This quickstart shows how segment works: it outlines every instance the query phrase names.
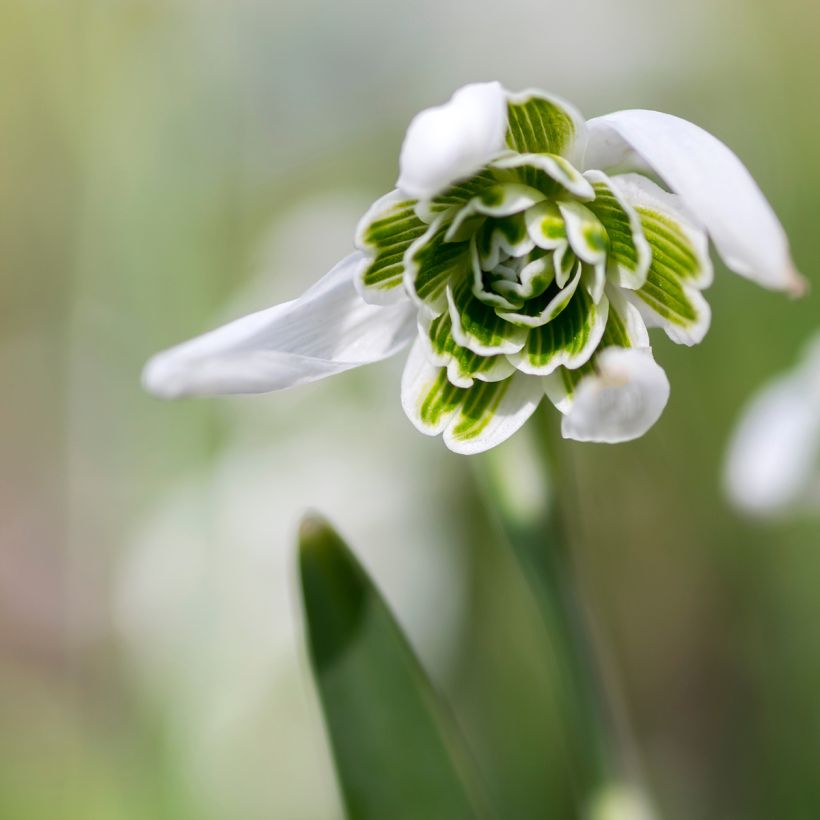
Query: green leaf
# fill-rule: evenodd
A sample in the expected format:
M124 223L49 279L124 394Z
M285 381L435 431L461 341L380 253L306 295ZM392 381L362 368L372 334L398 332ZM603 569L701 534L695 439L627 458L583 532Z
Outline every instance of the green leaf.
M343 541L324 520L311 515L304 520L300 532L300 571L310 656L324 711L348 820L474 820L489 816L477 792L477 779L454 728L406 640L378 591Z

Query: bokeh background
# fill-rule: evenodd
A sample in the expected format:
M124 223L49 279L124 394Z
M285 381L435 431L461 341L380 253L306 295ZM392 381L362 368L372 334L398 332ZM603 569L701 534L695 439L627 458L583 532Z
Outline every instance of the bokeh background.
M443 101L463 82L497 78L510 88L541 86L573 100L589 116L625 107L659 108L692 119L725 139L748 164L788 228L798 266L818 285L820 6L810 0L621 0L388 3L369 0L1 0L0 5L0 421L0 816L14 820L162 818L326 820L340 817L336 788L304 652L294 566L295 524L306 507L320 508L348 535L385 592L439 687L446 692L494 794L517 820L557 816L566 784L543 695L551 685L550 657L521 571L486 524L470 464L414 432L398 405L399 361L272 397L165 404L140 391L139 370L149 354L241 313L297 294L348 251L355 222L371 200L393 186L402 131L417 109ZM620 674L648 783L664 818L693 820L725 818L811 820L820 816L820 524L809 515L771 523L746 521L729 509L719 489L724 448L744 400L772 374L790 365L820 318L815 296L794 304L719 269L710 297L714 326L703 344L690 351L655 338L674 390L662 422L640 442L614 447L567 444L581 479L583 510L576 550L586 594Z

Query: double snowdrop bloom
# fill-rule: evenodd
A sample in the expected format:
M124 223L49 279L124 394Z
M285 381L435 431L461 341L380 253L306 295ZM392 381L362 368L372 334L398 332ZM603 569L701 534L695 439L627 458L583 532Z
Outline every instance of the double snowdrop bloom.
M784 231L758 187L737 157L714 137L689 122L654 111L623 111L587 121L567 102L535 90L513 95L494 82L464 86L444 105L421 112L411 123L402 148L397 189L378 200L360 220L355 250L300 298L239 320L153 358L143 375L147 388L162 397L270 391L304 383L387 357L411 345L402 381L402 404L412 423L426 435L442 434L447 447L459 453L479 453L505 440L525 422L545 395L562 412L562 435L576 440L618 442L640 437L657 421L669 397L668 379L652 355L647 327L659 326L676 342L692 345L704 338L711 315L702 292L713 280L707 242L710 237L728 267L768 288L799 292L802 281L793 268Z
M793 369L770 382L753 398L743 413L729 446L725 468L724 485L730 499L740 510L759 517L775 517L791 511L820 510L820 333L809 345L803 358Z

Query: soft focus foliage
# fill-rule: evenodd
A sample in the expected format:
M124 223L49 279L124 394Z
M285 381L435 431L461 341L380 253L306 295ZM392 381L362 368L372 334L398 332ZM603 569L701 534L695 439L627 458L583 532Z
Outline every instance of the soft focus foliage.
M191 777L195 733L180 732L174 679L125 638L120 617L135 549L168 504L194 486L200 510L238 442L254 461L253 521L267 523L272 552L294 529L258 487L267 475L272 495L294 475L348 475L363 447L391 498L408 488L406 516L429 527L419 558L431 572L453 538L449 515L469 527L462 604L436 672L495 795L516 820L561 816L566 779L551 734L556 715L538 709L551 685L552 660L520 576L484 518L468 468L406 425L397 404L398 370L390 364L268 400L164 405L141 394L138 371L150 353L255 306L294 296L345 254L358 216L394 176L402 136L412 114L470 79L497 77L510 89L536 82L578 102L588 115L631 106L675 111L722 137L751 168L786 226L801 270L817 285L818 112L813 100L820 59L815 46L820 10L807 0L785 0L776 13L762 0L556 4L509 0L502 18L489 0L405 4L188 0L7 0L0 7L4 92L0 97L0 196L3 284L0 377L5 384L0 445L0 815L22 820L61 818L234 818L236 784L215 780L206 794ZM727 508L720 487L722 454L743 403L767 379L791 366L818 321L814 298L792 304L735 277L718 275L709 296L715 320L707 339L692 351L657 342L674 391L663 419L644 440L614 449L567 445L582 496L575 535L586 587L620 670L653 793L669 819L813 820L819 815L820 677L817 523L806 519L754 525ZM361 421L328 450L286 452L288 440L324 423L323 405L384 405L385 415ZM321 223L330 220L326 195L356 200L321 245L302 232L297 255L276 230L294 209ZM198 556L216 602L232 599L227 553L261 549L238 540L203 543ZM196 650L196 636L209 635L206 591L195 587L198 602L179 596L173 638ZM363 543L372 499L355 488L335 519L356 544ZM388 584L374 562L372 568L397 610L401 593L437 617L448 594ZM256 810L270 817L289 799L249 765ZM271 586L240 582L248 611L273 612ZM241 623L224 620L211 648L248 648ZM301 676L288 659L295 709L313 709L306 669ZM168 575L194 547L190 533L160 572ZM266 732L250 744L256 757L281 753ZM452 496L423 498L432 476L446 478ZM254 294L235 300L255 267ZM325 820L324 804L304 817Z

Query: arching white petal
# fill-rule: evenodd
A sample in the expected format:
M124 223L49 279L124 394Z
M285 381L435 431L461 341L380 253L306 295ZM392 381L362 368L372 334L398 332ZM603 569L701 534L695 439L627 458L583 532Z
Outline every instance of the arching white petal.
M148 362L143 373L143 384L149 391L162 398L233 393L259 393L282 389L309 382L352 368L389 357L406 345L415 335L415 307L408 301L384 307L367 304L356 291L354 280L368 260L359 252L349 255L299 298L244 317L157 355Z
M571 400L562 406L568 408L562 420L562 434L564 438L605 443L625 442L642 436L653 426L660 416L668 400L670 388L665 372L654 360L649 349L629 349L609 347L596 356L596 371L585 375L574 390Z
M773 516L807 501L817 486L820 468L820 352L819 347L814 358L810 357L805 366L769 384L749 403L731 439L725 464L724 485L727 495L736 506L748 513L760 516Z
M729 268L765 287L799 293L805 289L804 281L796 271L792 262L785 232L765 197L747 169L733 152L717 138L690 122L662 112L626 109L588 121L589 139L584 167L605 170L650 170L655 172L671 190L679 194L687 206L706 227L725 262Z
M470 176L504 148L507 123L507 109L505 91L498 82L469 84L457 91L446 104L421 111L411 122L401 149L398 188L411 197L422 199L431 198L457 180Z

